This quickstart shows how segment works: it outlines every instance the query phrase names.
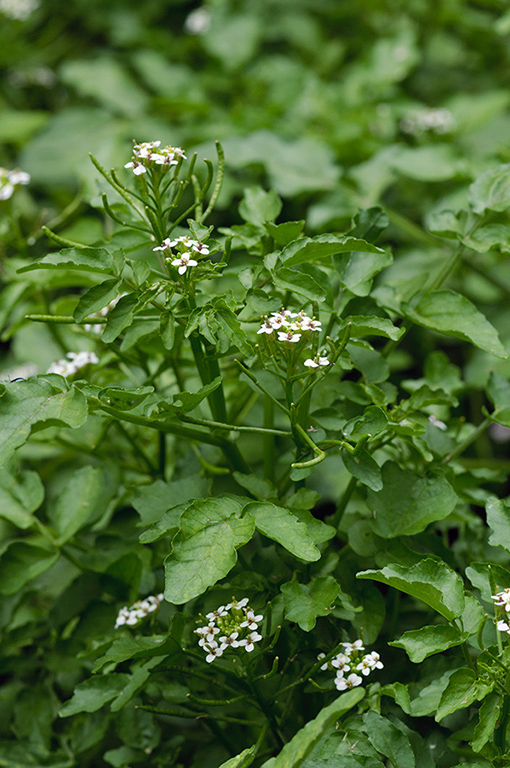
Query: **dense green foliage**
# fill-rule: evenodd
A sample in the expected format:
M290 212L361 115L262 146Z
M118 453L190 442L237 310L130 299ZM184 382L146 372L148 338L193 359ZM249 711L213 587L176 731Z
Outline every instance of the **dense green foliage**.
M0 0L3 42L0 54L0 282L0 496L1 766L233 768L436 768L508 766L510 758L510 627L505 621L510 603L509 384L510 14L504 1L439 0L432 11L426 0L212 0L207 3Z

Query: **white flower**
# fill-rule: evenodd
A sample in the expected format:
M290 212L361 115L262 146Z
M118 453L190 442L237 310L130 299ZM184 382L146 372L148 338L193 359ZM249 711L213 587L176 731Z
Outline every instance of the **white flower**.
M223 649L217 643L211 642L205 647L209 652L206 658L206 663L211 663L214 659L223 655Z
M374 665L370 656L365 656L360 663L356 666L356 670L360 671L365 676L369 675L374 667Z
M502 620L501 620L499 621L498 621L496 626L499 631L504 631L510 634L510 628L509 624Z
M257 332L257 335L263 333L267 334L271 334L274 332L274 328L269 319L267 319Z
M295 343L299 341L302 335L298 333L292 333L292 331L284 332L279 331L278 334L278 340L283 341L287 341L293 343Z
M227 615L227 611L224 606L219 606L217 609L207 614L206 613L206 618L210 619L212 621L221 616L225 616Z
M372 652L363 658L367 659L370 658L371 660L372 668L376 669L380 669L385 668L383 664L380 660L380 655L376 652L374 651Z
M353 652L358 651L365 650L361 639L359 639L351 643L341 643L345 648L345 653L350 656Z
M336 688L340 691L352 688L358 686L362 683L362 678L354 673L352 673L346 678L338 675L335 679L335 684Z
M47 372L48 373L57 373L63 376L67 376L74 375L81 368L88 364L95 364L99 363L99 358L92 352L81 351L83 352L75 353L71 352L67 354L68 360L64 359L58 361L51 364Z
M339 673L342 672L342 673L350 670L350 657L346 654L340 654L335 657L331 660L331 665L339 671Z
M171 261L172 266L178 266L178 274L184 274L188 267L192 267L197 265L199 263L195 260L190 258L189 254L184 253L180 257L175 259Z
M317 355L315 358L305 360L303 364L308 367L315 369L322 366L327 366L330 364L328 358Z
M245 647L246 652L251 652L255 646L254 644L262 639L262 635L256 632L252 632L239 642L239 646Z
M137 161L132 161L124 165L124 168L129 169L133 169L133 173L138 176L146 173L147 169L146 167Z
M309 317L305 316L302 321L301 326L302 330L321 331L321 322Z
M497 605L504 606L508 611L508 607L510 607L510 588L507 588L493 596L491 596Z
M329 669L330 667L330 662L325 662L327 663L322 664L320 668L321 670L325 671ZM317 657L318 660L322 660L326 657L326 653L319 653Z
M438 419L433 415L430 415L428 418L429 423L443 431L447 431L447 425L442 421Z
M246 620L240 624L240 627L246 627L250 630L256 630L258 627L258 622L263 621L263 615L257 615L256 617L253 611L246 611Z
M210 11L206 8L202 7L194 10L186 17L184 24L184 28L187 33L191 35L200 35L204 34L209 30L211 23L211 16Z
M237 640L239 633L237 632L233 632L229 635L219 636L219 641L224 651L228 647L236 648L241 644Z
M30 175L27 173L18 169L10 171L4 168L0 168L0 200L8 200L13 194L16 186L29 184L30 180Z
M249 600L247 599L249 598L244 598L239 601L233 600L232 602L225 606L225 608L228 612L232 608L241 609L248 605Z

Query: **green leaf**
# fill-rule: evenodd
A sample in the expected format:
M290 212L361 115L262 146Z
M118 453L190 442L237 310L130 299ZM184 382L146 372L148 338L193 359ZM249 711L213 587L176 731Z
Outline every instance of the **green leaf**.
M383 487L379 492L369 491L367 499L373 513L371 524L373 531L384 538L392 538L403 535L413 535L422 531L432 522L448 517L454 510L458 500L453 488L443 476L434 476L420 477L410 470L401 469L399 465L389 461L384 464L381 471Z
M313 237L302 238L286 246L281 253L280 258L285 267L290 267L327 257L340 253L363 252L378 254L384 254L383 249L361 239L342 235L342 236L327 234Z
M420 599L447 619L451 620L461 615L464 609L464 591L462 578L442 561L427 557L410 567L396 564L388 565L379 571L371 570L363 571L357 574L357 578L364 579L372 579L393 587Z
M418 696L412 699L409 713L414 717L421 717L433 714L437 711L441 697L448 684L450 678L454 670L449 670L438 678L434 680L428 685L422 688Z
M461 159L457 154L453 146L446 144L437 144L411 148L400 145L391 162L392 168L407 177L421 181L444 181L455 177L463 168Z
M482 214L489 210L501 212L507 211L510 206L510 164L502 164L495 168L489 170L484 173L473 182L469 188L469 201L475 213Z
M120 291L121 281L114 278L106 280L100 284L90 288L81 296L73 315L74 318L78 323L82 321L89 315L99 311L105 307L118 296Z
M368 406L364 411L362 416L355 417L346 423L343 429L344 435L357 439L364 435L376 436L386 428L388 421L387 415L383 409L377 406Z
M218 297L214 304L214 316L220 328L230 342L239 350L244 354L249 355L252 353L252 347L249 341L246 333L242 328L240 323L236 315L228 305L223 298Z
M189 507L185 502L174 506L163 515L153 526L141 534L139 538L140 543L145 544L152 543L166 537L172 538L178 532L182 514Z
M417 663L421 662L426 658L434 654L459 645L465 641L469 636L469 632L461 632L458 628L451 625L436 625L432 626L426 626L416 630L407 631L396 641L390 642L389 645L404 649L412 662Z
M89 465L79 468L69 475L68 480L62 492L52 505L49 511L50 520L55 527L58 535L58 544L62 545L72 538L77 531L84 526L97 510L98 505L105 493L105 485L103 473L100 469Z
M497 692L491 692L483 701L478 714L478 721L474 729L473 738L469 743L474 752L480 752L488 741L493 738L497 722L501 715L502 698Z
M168 350L172 350L175 340L175 334L176 322L171 312L161 313L160 322L160 337L164 347Z
M172 603L181 604L201 594L223 577L233 568L237 560L236 549L251 540L255 527L255 521L249 513L241 517L242 503L231 497L221 496L194 502L184 511L180 520L180 529L172 542L172 553L165 559L165 599Z
M353 455L348 451L342 447L340 451L341 457L346 469L350 474L372 490L376 492L383 488L383 482L379 465L364 448L355 455Z
M356 250L348 256L335 259L335 266L342 282L345 288L357 296L366 296L370 293L373 277L385 268L392 264L393 258L390 253L382 252L372 253L360 252L360 248Z
M79 684L75 689L72 698L63 705L59 713L60 717L69 717L81 712L94 712L98 710L117 696L129 681L129 674L112 673L90 678Z
M114 270L113 259L109 252L103 248L90 248L68 248L56 253L52 253L17 270L19 273L23 273L39 269L62 270L74 270L105 273L106 274L112 274Z
M317 301L322 302L326 297L324 290L311 276L297 270L280 267L273 274L273 282L276 288L283 291L291 291L312 301Z
M492 372L487 389L487 394L494 405L495 411L491 414L491 418L503 426L510 427L510 382L502 376Z
M363 717L363 719L369 739L371 743L377 751L389 759L394 768L415 768L415 756L408 737L389 720L373 711L369 711Z
M245 512L254 518L256 529L269 538L275 540L295 556L307 562L317 561L320 557L320 553L316 546L312 537L308 531L306 525L298 520L296 516L287 510L268 502L253 502L246 505Z
M282 201L274 190L266 191L259 186L254 186L244 189L243 198L239 205L239 213L246 222L258 227L262 227L267 222L274 222L280 213L282 208Z
M153 667L160 663L161 659L157 657L153 658L149 658L145 663L141 663L131 674L127 683L112 702L110 708L112 712L116 712L123 708L141 689L149 678Z
M0 413L0 465L4 464L19 446L24 444L33 430L42 429L49 426L78 427L85 422L87 415L87 404L85 396L74 386L68 387L67 383L59 376L50 374L45 377L41 376L31 378L23 381L0 385Z
M262 768L299 768L315 746L339 718L359 703L365 694L365 690L361 688L354 688L338 697L334 702L321 710L315 719L309 722L302 728L295 735L283 748L280 753L263 764Z
M66 84L71 86L80 94L86 98L91 98L117 113L124 115L133 116L143 114L147 109L149 98L146 93L128 73L116 58L107 55L103 55L93 59L87 58L80 60L73 59L64 61L59 71L60 76Z
M366 336L382 336L396 341L401 338L404 332L404 328L398 328L388 319L375 316L348 316L341 321L340 331L350 325L351 338L358 338Z
M340 585L331 575L314 579L307 585L298 583L295 579L282 585L281 589L284 599L286 618L290 621L296 622L302 630L309 631L315 627L317 616L326 616L330 611L340 591Z
M134 311L138 302L138 296L133 293L121 297L117 303L108 314L107 321L101 337L104 343L109 343L113 341L127 328L131 325L134 319Z
M451 676L447 686L443 692L435 718L436 722L440 722L445 717L461 709L467 708L475 701L482 700L487 694L491 692L495 682L487 683L477 678L475 672L470 668L464 667L455 671Z
M167 511L175 506L208 496L210 492L211 481L195 474L179 480L173 480L167 483L159 479L149 485L138 488L132 500L132 504L140 516L142 526L150 525L160 520Z
M176 640L167 635L137 636L126 633L117 637L111 646L103 656L96 661L92 671L95 673L107 666L111 668L122 662L139 658L150 658L154 657L159 659L163 656L173 655L182 651Z
M41 546L38 540L25 539L21 541L12 541L0 557L0 593L6 595L14 594L18 592L33 579L50 569L59 558L59 552L52 548Z
M489 543L495 546L503 548L510 553L510 509L508 504L502 500L493 497L488 500L486 505L487 523L492 531L489 537Z
M266 479L261 478L253 474L245 474L235 471L233 473L233 477L240 486L246 489L257 499L262 501L266 500L277 499L278 495L278 491L276 487L273 483Z
M284 246L302 236L302 231L305 224L305 220L285 222L277 225L271 222L265 222L264 227L266 231L274 240L277 245Z
M225 762L220 765L219 768L248 768L252 763L256 755L256 745L251 747L244 750L239 754L229 759Z
M37 473L30 471L20 472L16 477L4 469L0 469L0 517L23 529L29 528L35 523L32 513L38 509L44 500L44 487Z
M469 342L482 349L502 358L507 358L507 353L499 338L497 331L485 317L467 298L451 290L438 290L425 295L414 309L407 305L403 307L407 317L416 323L437 332L443 333Z
M221 375L220 375L211 382L203 386L196 392L181 392L173 396L172 401L172 405L180 411L187 413L195 409L200 403L221 386L223 379Z

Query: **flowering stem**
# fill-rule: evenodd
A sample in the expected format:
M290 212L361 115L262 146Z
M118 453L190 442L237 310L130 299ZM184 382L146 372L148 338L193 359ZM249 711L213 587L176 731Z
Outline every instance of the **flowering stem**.
M274 437L270 434L266 433L263 438L263 472L264 478L273 481L275 476L275 442ZM264 401L264 408L263 417L264 429L273 431L274 427L274 404L271 399L265 396Z

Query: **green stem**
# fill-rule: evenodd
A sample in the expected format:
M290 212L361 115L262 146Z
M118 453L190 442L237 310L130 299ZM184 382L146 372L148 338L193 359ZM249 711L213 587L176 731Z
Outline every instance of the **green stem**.
M506 694L503 698L499 723L496 728L494 736L494 743L504 754L506 747L506 732L508 723L508 719L510 711L510 697Z
M150 474L154 476L157 475L157 470L156 468L140 447L137 442L129 433L120 421L116 421L115 426L128 442L129 442L133 449L135 454L139 456L144 462L146 464Z
M285 740L282 734L274 713L272 708L262 695L257 684L253 680L248 669L246 671L247 679L250 689L255 697L262 711L265 716L269 726L279 745L282 748L285 744Z
M261 427L252 427L232 425L227 423L204 419L200 419L184 414L178 414L178 416L182 421L190 423L228 431L260 433L266 436L269 435L278 435L288 437L292 437L292 433L286 431Z
M465 449L475 441L485 430L490 425L491 421L488 417L476 427L470 435L449 454L442 460L443 465L447 463L458 456L463 453Z
M351 478L344 492L331 521L331 525L338 530L344 513L350 499L355 489L357 482L355 477L351 477Z
M275 476L275 441L273 435L266 433L263 438L263 473L264 477L272 482ZM273 402L266 396L264 399L264 408L263 417L264 429L274 433L274 415L275 411Z
M156 429L183 438L213 445L222 448L225 441L220 436L212 435L206 432L197 430L174 423L167 423L153 420L127 413L114 407L105 405L98 399L93 397L89 397L89 401L97 408L112 416L117 419L153 429Z

